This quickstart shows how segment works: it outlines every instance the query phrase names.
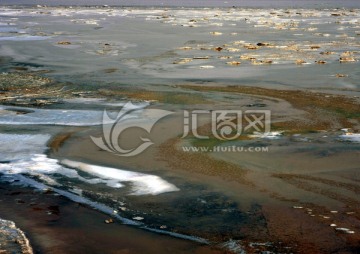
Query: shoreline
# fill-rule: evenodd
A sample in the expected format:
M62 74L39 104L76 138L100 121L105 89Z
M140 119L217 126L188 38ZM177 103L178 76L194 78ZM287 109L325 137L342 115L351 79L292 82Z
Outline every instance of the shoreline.
M271 230L270 235L263 235L263 239L272 239L275 245L278 240L293 247L295 241L300 251L311 250L320 252L324 248L330 250L336 246L326 246L328 241L332 241L345 250L355 248L359 239L357 235L339 235L322 217L335 217L328 221L337 221L349 227L358 220L358 205L346 208L349 204L345 202L345 207L341 204L328 201L328 198L344 202L340 194L327 196L326 192L320 192L314 189L316 193L321 193L324 197L316 197L329 205L315 204L311 202L282 195L268 185L260 187L263 183L255 179L261 177L258 171L253 168L242 171L242 166L232 165L234 175L229 175L223 170L227 164L215 157L217 162L212 163L212 155L192 154L182 154L178 149L178 140L170 141L182 131L179 129L165 132L167 126L182 126L175 123L180 120L172 119L162 123L153 130L153 137L157 137L156 140L162 140L161 144L148 150L140 157L124 160L116 156L99 151L91 142L85 140L83 134L68 140L64 144L57 152L51 154L57 158L69 156L84 161L101 165L125 168L143 172L156 168L159 173L167 179L174 179L178 178L191 179L196 184L206 181L209 188L223 193L240 204L247 200L258 200L262 207L259 212L260 217L264 216L271 227L259 228L259 233L263 230ZM347 183L341 184L341 180L332 181L321 178L305 178L306 174L302 180L315 181L316 185L311 188L318 188L323 183L337 186L343 188ZM291 186L275 179L287 179L287 177L299 177L294 174L276 174L272 172L264 179L270 179L287 188ZM278 216L286 210L287 219L292 221L293 225L289 228L280 227L277 222ZM321 237L317 236L317 242L313 244L312 240L315 236L303 239L302 234L308 234L313 231L315 235L318 229L325 232ZM242 234L248 235L244 238L250 241L259 240L249 231L245 227ZM199 230L198 235L212 238L216 241L228 239L211 234L207 235ZM309 227L297 233L295 229L304 223ZM339 216L332 215L329 209L334 209L339 207ZM208 164L214 167L212 171L208 168L201 169ZM174 172L164 172L169 166ZM86 135L99 132L94 129L92 133L87 131ZM310 219L314 216L320 216L319 220ZM235 193L249 193L244 196L240 196ZM303 195L303 191L295 190L299 195ZM303 188L305 182L297 187ZM156 158L156 160L152 159L149 165L150 158ZM304 189L308 192L313 189ZM285 246L276 246L281 249ZM290 135L296 132L290 131ZM146 204L142 207L146 210ZM298 206L303 208L296 210ZM182 233L190 233L186 230ZM131 143L131 139L126 141ZM247 209L243 207L239 210Z
M223 254L296 253L337 253L348 254L360 252L360 188L359 157L360 145L359 26L360 8L350 9L324 8L252 9L246 8L154 8L148 7L114 8L110 6L96 7L1 7L0 24L0 152L0 217L14 222L28 237L35 253L104 253L109 254L166 253ZM136 147L146 149L137 155ZM227 136L235 135L235 139L227 140Z
M109 216L83 205L69 200L50 191L42 191L27 187L16 186L2 183L2 187L0 193L3 207L0 212L0 217L10 220L16 221L16 223L27 235L33 248L35 253L80 253L85 251L88 253L98 253L105 249L109 253L120 253L116 251L122 251L125 253L141 253L146 249L148 253L168 253L170 246L173 253L186 253L190 250L197 253L225 253L216 248L186 240L177 239L173 237L149 232L124 225L116 221L110 225L104 222Z
M210 154L187 154L178 150L179 142L178 136L181 131L182 115L178 113L173 117L160 123L153 129L151 136L158 144L145 152L139 157L123 159L100 150L90 141L89 136L99 136L100 130L99 126L91 127L58 127L58 134L52 136L47 145L49 149L47 153L51 158L62 159L72 159L104 166L127 169L159 175L181 186L190 179L193 186L202 186L205 190L210 189L215 192L222 193L220 197L235 203L236 210L242 214L251 207L249 201L254 202L259 205L259 209L249 209L256 216L245 216L239 225L243 229L235 234L242 241L235 243L246 246L265 238L274 245L267 246L267 250L271 249L282 250L289 247L303 249L313 249L319 251L330 238L345 249L344 242L352 241L354 245L358 240L357 235L342 236L338 239L332 228L320 221L314 224L307 230L311 231L315 228L327 232L317 243L311 243L311 239L303 239L296 231L291 231L292 238L286 237L288 230L298 227L298 223L305 223L309 225L309 212L301 213L302 210L316 211L323 216L328 217L329 210L325 207L282 195L268 185L260 187L263 183L255 179L259 177L258 169L244 167L238 162L231 165L231 155L227 163ZM304 108L288 108L289 112L296 112L299 117L306 111L307 102L322 95L305 92L299 101L297 97L294 104L289 94L301 92L271 90L262 88L236 87L183 87L187 89L203 90L203 102L208 101L209 93L215 92L230 93L237 93L244 98L248 98L249 102L244 101L245 104L259 99L275 112L280 108L278 104L287 102L291 107L305 105ZM276 173L271 172L265 177L271 182L280 180L286 183L309 192L314 188L315 192L347 204L346 199L316 190L317 186L307 187L305 183L296 181L311 181L344 187L341 182L328 180L320 178L303 178L306 176L283 172ZM169 220L170 231L177 232L187 235L195 235L210 240L216 243L208 248L220 251L216 247L229 240L233 233L231 227L220 235L198 229L181 225L172 226ZM156 197L150 199L127 197L128 205L140 208L145 215L147 224L161 223L161 219L151 216L147 202L158 202ZM333 219L343 221L344 225L348 224L352 219L358 220L357 215L359 211L355 203L355 208L341 210L341 216L353 211L354 215ZM278 218L278 214L286 211L287 219L293 221L293 226L288 229L281 227L275 222ZM257 232L265 232L260 238L253 233L254 222L265 217L266 224L257 226ZM350 99L337 106L354 110L354 101ZM136 141L131 139L132 134L136 135L136 131L128 133L129 138L123 140L129 145L136 145ZM178 109L178 105L156 104L150 107L171 107L166 109ZM277 115L283 122L282 126L289 127L289 118ZM156 210L161 211L166 208L160 203ZM296 131L286 127L289 136ZM136 92L132 91L127 94L137 98ZM206 132L208 128L206 124L199 128ZM137 213L123 212L128 216L135 216ZM212 104L205 103L201 106L211 108ZM143 100L147 92L141 92L140 96ZM189 105L190 109L199 106L199 104ZM292 208L298 206L306 207L301 210ZM170 195L177 203L178 196ZM96 216L103 218L107 216L100 213ZM244 197L235 193L247 193ZM74 209L75 202L69 209ZM304 132L310 135L315 135L310 132ZM321 108L322 102L317 102ZM150 98L155 95L151 92ZM201 211L198 216L203 216ZM158 235L160 239L164 235ZM319 130L316 128L311 131Z
M141 198L126 197L127 205L142 210L146 223L160 227L165 219L169 232L193 235L207 239L216 244L208 247L212 251L225 252L217 248L226 243L241 246L253 251L251 244L265 239L273 243L265 249L281 251L287 248L320 251L330 239L345 250L355 247L359 235L339 235L321 219L315 223L308 218L316 211L322 216L329 217L329 208L323 205L317 205L305 200L280 194L276 188L270 187L270 183L292 189L302 195L302 191L322 194L319 200L326 204L329 197L352 208L345 208L338 204L340 217L333 218L333 221L342 221L342 225L352 228L350 223L357 222L360 211L356 202L342 196L323 191L321 184L335 185L341 188L348 186L349 192L357 191L337 179L332 181L318 177L305 177L306 175L272 171L263 176L259 168L243 166L241 161L236 160L226 153L222 159L210 154L187 154L178 150L182 142L178 137L182 130L182 115L178 112L172 117L159 123L152 131L151 137L159 143L137 157L123 159L100 150L90 141L89 136L101 136L100 126L65 127L61 125L46 146L50 149L46 152L51 158L77 160L104 166L131 170L158 175L180 186L191 183L192 188L199 188L199 195L209 196L208 190L212 190L215 200L209 200L216 205L229 203L229 209L235 209L234 218L239 215L242 219L219 234L200 227L196 229L191 225L174 224L165 216L157 217L152 215L153 210L160 212L169 208L165 207L172 203L179 203L179 195L168 195L167 202L171 200L169 204L163 204L162 197ZM225 87L183 86L184 91L190 89L201 91L201 100L204 104L188 104L189 108L203 107L212 109L213 103L207 103L212 93L217 92L217 100L221 101L226 94L240 96L244 105L261 102L274 112L277 118L282 119L279 123L287 133L287 138L297 132L300 128L292 129L291 118L295 115L300 119L304 119L304 112L310 114L315 111L307 110L308 101L312 101L320 108L326 108L327 103L316 99L327 97L323 94L295 91L281 91L273 89L241 87ZM305 223L309 227L306 231L320 230L327 233L316 243L312 243L311 238L302 238L303 231L295 232L300 223ZM353 114L356 107L356 99L349 99L336 106L346 110L343 114ZM286 211L287 220L293 221L292 227L284 228L277 223L278 215ZM141 92L138 98L136 91L124 92L131 97L139 99L152 99L157 93ZM164 107L168 110L179 110L179 104L153 103L150 107ZM132 135L138 135L135 131L128 133L129 137L124 140L128 145L136 145L137 140L132 140ZM306 131L304 135L319 135L311 132L323 130L317 127ZM234 97L231 103L220 103L228 108L237 107ZM126 217L133 217L140 213L130 210L124 213ZM206 214L200 204L190 204L200 210L199 216ZM281 108L288 104L288 116L281 115ZM206 133L208 129L207 120L203 119L204 125L198 128ZM345 117L339 113L339 119L330 119L335 122L340 122ZM107 216L88 208L84 208L92 211L102 218ZM261 178L268 179L269 183L263 186ZM185 197L191 192L184 192L184 187L179 187ZM98 198L95 192L83 193ZM72 203L69 209L74 209L77 203ZM32 112L23 111L16 110L21 113L30 114ZM276 140L267 142L271 145L276 144ZM258 208L251 208L251 203L255 203ZM255 224L263 219L266 224ZM233 235L238 240L230 243ZM316 182L312 187L306 181ZM155 208L151 202L160 202ZM327 203L334 209L336 203ZM336 96L338 101L346 97ZM181 214L183 207L175 212ZM195 223L196 219L186 218ZM243 196L236 193L248 193ZM156 234L160 239L164 235ZM191 207L184 206L185 211ZM293 207L304 207L300 210ZM41 243L37 248L43 248ZM300 93L304 96L296 97ZM254 234L254 225L257 229ZM56 108L56 103L51 106ZM237 227L239 232L234 231ZM325 121L329 119L325 116Z

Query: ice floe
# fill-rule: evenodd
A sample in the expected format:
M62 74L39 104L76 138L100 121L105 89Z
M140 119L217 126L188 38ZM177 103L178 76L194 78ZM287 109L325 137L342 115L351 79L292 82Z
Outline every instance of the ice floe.
M17 228L14 222L7 220L0 219L0 244L1 252L4 253L13 253L32 254L33 250L28 239L25 235L25 234L21 229Z
M356 232L347 228L339 227L340 228L335 228L336 231L338 231L349 234L353 234Z
M360 133L355 133L347 132L347 133L340 135L339 136L340 141L350 142L359 143L360 143Z
M128 182L132 183L132 195L146 195L148 194L155 195L168 192L178 191L179 190L175 185L171 184L157 176L144 174L140 173L123 170L107 167L93 165L80 162L73 161L67 160L62 160L61 163L66 166L78 169L89 174L96 176L108 181L107 184L112 187L121 187L123 182Z
M283 133L282 131L276 131L272 132L268 132L264 133L259 132L255 132L251 135L249 135L249 137L254 138L271 139L278 139L282 137Z
M198 67L201 69L211 69L215 68L215 66L209 65L205 65Z
M13 125L52 125L75 126L89 126L105 124L102 119L103 115L103 111L97 110L72 110L68 109L64 110L58 109L38 109L34 108L32 109L20 107L0 106L0 124ZM125 116L127 119L134 118L138 117L141 111L137 112L132 113ZM143 103L134 105L139 109L143 109L149 103L145 102ZM106 103L102 105L113 105ZM19 114L19 112L24 112L23 114ZM111 121L107 123L112 123L115 121ZM120 104L120 106L125 106L125 105ZM126 104L127 106L126 107L131 104Z
M240 241L232 240L228 240L230 241L225 242L220 245L220 247L224 248L232 252L232 253L241 254L246 254L246 252L243 246L242 246Z
M0 134L0 173L13 175L14 174L26 174L34 176L51 185L55 186L60 185L57 181L55 174L68 178L76 179L89 184L105 184L110 187L115 188L121 188L130 183L130 190L129 194L134 195L156 195L168 192L178 191L179 189L174 185L157 176L112 168L99 166L67 160L63 160L60 165L58 160L49 158L44 153L46 150L46 143L50 140L50 135L44 135L40 134L36 135L24 134ZM90 175L96 177L85 177L80 175L78 170L85 172Z

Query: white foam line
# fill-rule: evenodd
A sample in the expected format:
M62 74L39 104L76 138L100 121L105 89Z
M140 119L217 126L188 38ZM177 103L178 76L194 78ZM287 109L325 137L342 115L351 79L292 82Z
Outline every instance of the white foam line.
M206 239L194 236L181 234L179 233L171 232L158 229L151 228L144 226L146 227L140 227L140 228L153 232L160 234L169 235L174 237L179 238L196 242L205 244L209 244L211 243L207 240Z
M114 209L102 204L77 195L63 190L51 187L19 174L15 175L10 175L14 178L32 187L42 190L46 189L50 189L56 193L69 199L74 202L75 202L87 205L96 210L100 211L104 213L112 216L119 220L124 224L129 225L134 225L138 226L142 224L138 222L130 220L113 213Z

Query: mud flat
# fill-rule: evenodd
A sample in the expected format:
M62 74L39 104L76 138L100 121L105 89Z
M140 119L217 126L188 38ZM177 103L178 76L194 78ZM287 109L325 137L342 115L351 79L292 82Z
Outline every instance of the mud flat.
M358 161L357 150L359 146L356 142L341 141L345 126L351 126L356 133L358 129L358 102L356 98L306 91L295 91L244 87L182 86L182 93L191 90L199 92L210 104L187 105L191 108L211 109L216 100L217 105L230 108L237 107L264 108L273 110L275 122L273 128L284 131L281 135L273 139L264 137L252 137L251 133L244 133L245 137L235 142L220 142L213 139L200 142L191 137L184 139L178 138L182 131L182 114L179 112L155 126L151 135L152 140L157 140L157 144L151 147L139 156L124 159L99 150L86 136L100 134L102 130L94 128L89 132L78 133L65 141L63 145L51 154L56 158L70 158L113 167L119 166L142 172L155 172L179 187L180 191L169 195L166 203L154 205L156 198L146 200L127 197L128 205L142 208L146 222L151 224L157 221L166 221L167 230L200 236L209 240L217 246L226 246L235 250L243 249L251 253L261 250L267 251L327 253L336 249L348 254L358 251L359 237L357 232L359 225L358 175L354 166ZM231 145L252 146L268 146L270 151L261 155L254 153L219 153L206 152L202 153L185 151L181 148L189 144L196 146L224 146ZM185 214L190 207L173 205L172 213L189 222L186 227L168 220L172 216L165 212L167 203L181 204L178 193L192 206L191 213ZM212 221L208 216L209 211L218 221L213 221L211 228L199 226L198 221ZM180 108L177 104L157 104L157 106L176 111ZM150 214L160 208L162 212L161 218L157 218ZM317 110L328 113L318 117L313 121L308 120L316 115ZM206 119L200 130L206 134L209 128ZM125 143L135 145L137 141L127 138ZM222 212L218 215L214 207L222 207ZM286 104L288 116L281 110ZM199 192L199 187L204 190Z
M174 253L189 253L189 251L195 253L224 253L220 250L214 249L191 242L144 231L125 226L116 221L110 224L104 222L110 217L95 211L83 205L72 202L67 199L57 195L53 192L44 190L40 191L32 188L10 185L6 183L2 182L2 187L0 191L2 207L0 213L3 218L11 219L17 221L17 225L23 229L28 237L33 248L34 253L110 253L140 253L145 250L149 253L167 253L170 251ZM24 251L15 253L33 253Z
M141 249L150 248L159 253L168 251L167 245L179 252L211 253L231 251L255 253L259 251L327 253L336 249L348 253L356 252L359 242L359 180L356 172L358 143L356 137L359 129L358 98L303 90L280 90L255 87L190 85L172 86L176 91L156 92L137 89L106 87L81 94L81 87L74 85L75 91L49 95L48 99L58 98L56 103L44 104L44 108L35 107L31 102L39 93L26 93L26 86L17 86L4 82L10 88L3 93L28 97L27 107L20 107L15 103L1 108L2 133L0 137L3 142L11 142L13 146L2 151L1 169L12 185L5 184L2 201L7 203L0 217L15 221L20 228L26 232L35 251L43 252L73 248L75 253L83 249L102 249L121 248L136 253ZM175 113L156 124L149 137L157 143L139 156L126 158L117 156L100 149L91 141L90 136L97 137L102 136L101 121L102 109L109 106L112 110L124 107L127 98L138 100L139 113L132 115L130 119L151 117L141 112L148 107L170 110ZM191 136L181 140L183 124L183 108L213 110L215 106L227 109L270 109L273 114L273 136L263 136L248 132L235 142L220 142L214 139L200 141ZM260 155L253 153L222 153L208 152L200 153L185 151L183 146L269 146L269 151ZM48 89L50 80L31 75L17 74L13 78L26 80L40 91ZM129 147L138 145L142 130L132 130L121 140ZM209 131L209 119L201 119L200 132L206 135ZM30 181L37 190L13 185ZM32 124L41 129L44 134L33 134ZM140 244L129 239L135 234L141 236ZM83 238L68 237L74 229ZM98 239L96 246L84 238ZM36 217L28 222L29 210ZM44 240L53 235L51 244ZM165 191L157 191L160 186L166 186ZM158 240L161 246L155 247L151 246ZM211 245L202 246L199 239ZM94 231L88 230L88 226L95 227ZM134 225L129 227L118 222ZM15 209L26 206L25 210Z

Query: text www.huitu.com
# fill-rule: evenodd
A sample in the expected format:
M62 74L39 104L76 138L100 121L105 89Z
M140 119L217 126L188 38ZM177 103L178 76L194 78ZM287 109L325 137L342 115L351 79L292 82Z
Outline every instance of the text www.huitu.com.
M200 146L183 146L182 148L183 152L197 152L201 153L212 152L218 153L229 152L237 152L237 153L241 152L256 153L265 152L269 152L269 147L250 147L236 146L232 145L234 146L216 146L212 147Z

